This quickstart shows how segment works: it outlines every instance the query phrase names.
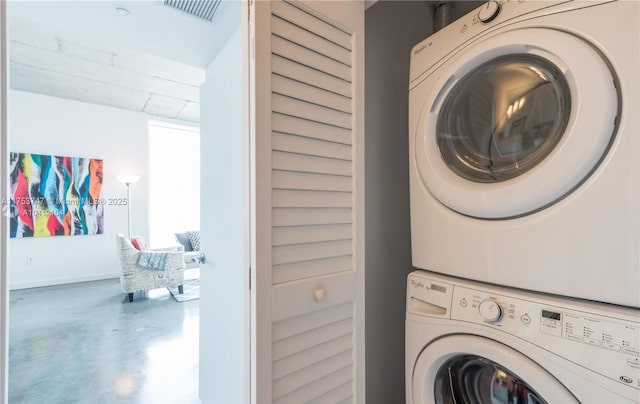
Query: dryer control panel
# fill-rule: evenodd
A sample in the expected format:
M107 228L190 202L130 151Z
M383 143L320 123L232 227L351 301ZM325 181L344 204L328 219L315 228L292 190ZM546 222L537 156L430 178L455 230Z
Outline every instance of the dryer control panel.
M439 279L410 275L407 298L407 312L424 316L444 318L484 326L510 334L629 387L640 390L640 311L612 305L510 290L505 288L479 284L483 288L478 288L475 282L462 281L458 284L443 282Z
M602 0L586 2L576 2L568 0L531 1L527 0L492 0L481 4L477 9L458 19L414 46L411 52L410 77L410 88L414 87L425 77L420 77L436 65L443 62L450 54L453 49L489 31L496 26L535 16L551 14L584 7L591 7L600 3L605 3L609 0Z

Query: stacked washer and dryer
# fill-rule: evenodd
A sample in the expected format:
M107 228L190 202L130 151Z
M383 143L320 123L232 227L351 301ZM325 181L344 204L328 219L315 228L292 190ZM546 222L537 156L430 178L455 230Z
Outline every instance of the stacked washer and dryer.
M409 121L412 256L418 270L408 277L406 328L406 369L407 403L640 403L640 84L640 1L489 1L415 46L411 54L409 97Z

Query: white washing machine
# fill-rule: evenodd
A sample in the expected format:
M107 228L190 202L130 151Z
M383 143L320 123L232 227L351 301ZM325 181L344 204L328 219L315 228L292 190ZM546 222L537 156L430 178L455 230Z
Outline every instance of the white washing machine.
M640 1L490 1L415 46L411 55L409 113L411 214L413 263L417 268L498 284L640 308L640 85Z
M406 395L408 404L548 403L619 404L640 402L640 320L637 310L613 305L518 291L417 270L408 276L406 327Z

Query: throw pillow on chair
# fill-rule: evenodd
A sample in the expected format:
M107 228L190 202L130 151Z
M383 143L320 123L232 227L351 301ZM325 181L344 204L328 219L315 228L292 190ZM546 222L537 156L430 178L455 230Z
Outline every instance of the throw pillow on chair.
M193 232L188 232L189 236L189 238L193 251L200 251L200 232L198 231L191 231Z
M136 235L131 237L131 244L139 251L149 251L150 249L149 245L148 244L142 236L138 236Z
M175 233L176 238L179 243L184 247L184 251L187 252L193 251L189 235L190 232L185 232L181 233Z

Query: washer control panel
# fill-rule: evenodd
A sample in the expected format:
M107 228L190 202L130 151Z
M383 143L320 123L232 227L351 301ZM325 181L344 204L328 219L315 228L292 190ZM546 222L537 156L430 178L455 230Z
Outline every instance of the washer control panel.
M521 338L614 380L640 390L640 322L605 316L570 309L552 304L516 298L454 285L452 296L451 319L485 325L503 331Z
M446 319L475 324L504 332L536 345L554 354L624 385L640 391L640 311L616 306L523 292L516 292L506 288L481 285L482 289L476 288L476 283L467 281L443 282L437 275L432 278L414 273L408 277L407 302L407 314Z

